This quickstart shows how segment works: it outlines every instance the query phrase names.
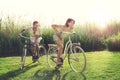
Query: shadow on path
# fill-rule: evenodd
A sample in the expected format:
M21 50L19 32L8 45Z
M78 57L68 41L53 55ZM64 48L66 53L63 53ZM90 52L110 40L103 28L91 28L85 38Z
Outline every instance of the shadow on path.
M42 71L42 69L37 71L36 72L33 77L36 79L34 80L54 80L52 79L56 80L60 80L61 76L61 74L59 70L58 69L52 70L43 69Z
M38 65L31 65L32 63L28 64L27 67L26 65L24 70L22 70L20 68L13 71L11 71L5 74L0 75L0 80L8 80L13 77L20 75L22 73L23 73L32 68L38 66ZM29 66L30 64L31 66Z
M86 80L86 76L82 73L76 73L71 71L66 73L63 75L61 74L60 70L56 69L52 70L44 69L43 69L36 71L36 72L32 78L34 79L32 80Z
M82 73L78 73L71 71L69 72L68 72L65 74L63 76L61 80L86 80L86 76Z

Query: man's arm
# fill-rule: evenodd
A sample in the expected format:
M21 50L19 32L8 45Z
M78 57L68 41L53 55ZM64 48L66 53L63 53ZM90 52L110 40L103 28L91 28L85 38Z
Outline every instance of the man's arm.
M40 28L38 28L39 32L39 35L36 35L35 34L36 38L42 37L42 33Z
M22 29L19 33L18 35L21 36L21 35L25 30L26 29Z
M19 36L20 35L24 32L30 29L28 28L24 29L23 29L19 32Z
M26 29L22 29L20 33L23 33L25 30Z

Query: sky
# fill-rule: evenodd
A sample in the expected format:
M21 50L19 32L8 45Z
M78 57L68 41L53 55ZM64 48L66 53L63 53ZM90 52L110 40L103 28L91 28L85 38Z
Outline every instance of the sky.
M25 20L23 21L32 21L36 20L40 21L40 23L45 25L58 24L64 24L67 18L71 18L75 19L77 25L78 24L84 24L86 22L93 22L97 23L102 26L103 25L107 22L111 20L120 20L120 4L119 6L120 0L0 0L0 13L3 18L5 15L20 16Z

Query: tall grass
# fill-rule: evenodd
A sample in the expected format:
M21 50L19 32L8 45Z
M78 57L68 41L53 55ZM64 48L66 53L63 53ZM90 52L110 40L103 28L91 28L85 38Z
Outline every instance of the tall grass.
M19 48L21 44L18 38L18 34L20 30L23 25L21 24L20 26L17 22L16 24L15 21L8 16L8 18L7 19L3 21L1 18L0 23L0 55L4 56L4 55L8 54L7 55L18 55L18 53L16 54L15 53L20 50L19 49Z
M113 35L117 35L118 32L120 32L120 22L114 21L110 23L109 23L106 28L106 29L103 30L98 27L100 26L93 24L87 23L84 25L76 25L75 27L75 31L78 33L82 48L86 51L91 51L102 50L106 49L106 44L107 42L105 41L107 38L112 36ZM25 21L23 25L23 23L16 23L16 21L15 20L10 18L9 16L7 19L3 21L1 17L0 20L0 56L7 55L20 55L20 49L22 44L18 37L18 34L24 26L31 25L28 23L25 24ZM45 26L40 27L42 28L43 35L43 39L42 43L47 44L45 45L50 44L54 44L53 37L54 32L51 27L45 28L43 27ZM76 36L72 36L72 40L73 42L77 42L77 38L79 38ZM108 49L108 46L112 46L111 45L107 45L107 47ZM66 43L67 39L67 37L65 40ZM113 38L115 38L114 36Z

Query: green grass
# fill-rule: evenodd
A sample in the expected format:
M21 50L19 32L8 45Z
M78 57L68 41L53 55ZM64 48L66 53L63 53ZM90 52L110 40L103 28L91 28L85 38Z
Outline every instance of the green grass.
M27 57L27 60L25 69L22 71L19 69L20 57L6 57L0 58L0 80L120 80L120 52L115 52L102 51L98 52L88 52L86 56L87 56L87 65L86 69L83 74L79 74L71 71L71 70L68 64L67 63L67 58L66 60L63 68L58 69L60 70L55 70L54 68L50 68L46 62L45 63L45 58L41 58L41 64L36 63L32 64L34 63L31 64L31 57Z

